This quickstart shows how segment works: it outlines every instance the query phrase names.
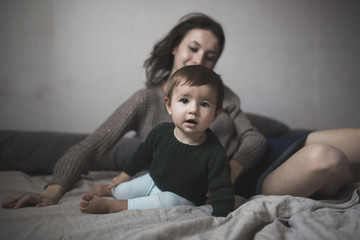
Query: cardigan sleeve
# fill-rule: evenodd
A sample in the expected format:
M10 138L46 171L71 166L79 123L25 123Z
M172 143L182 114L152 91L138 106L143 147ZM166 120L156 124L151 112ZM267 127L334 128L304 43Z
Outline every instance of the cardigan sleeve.
M49 184L59 184L63 186L66 192L76 181L80 180L81 174L87 174L90 167L96 162L100 161L105 155L119 140L127 132L136 129L137 110L142 103L141 99L143 94L142 90L140 90L135 93L119 107L115 111L96 131L81 142L68 149L66 153L57 162L54 169L52 181Z
M153 149L154 151L153 145L155 141L156 135L156 130L159 129L155 127L150 132L145 140L139 146L136 151L132 154L131 158L127 162L124 167L124 172L131 176L133 176L141 170L146 164L150 164L152 162L153 154Z
M238 96L227 87L225 87L225 97L223 105L224 111L231 119L235 130L236 138L239 142L237 148L232 156L232 159L236 160L243 166L244 170L248 169L256 163L262 156L266 148L266 140L264 136L252 125L246 116L242 111L240 107L240 100Z

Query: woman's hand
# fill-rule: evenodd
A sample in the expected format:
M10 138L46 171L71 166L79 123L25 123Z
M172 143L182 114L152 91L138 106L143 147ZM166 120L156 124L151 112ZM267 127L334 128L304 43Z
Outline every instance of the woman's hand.
M207 205L211 204L211 199L210 201L211 197L211 193L209 189L206 194L207 199L205 201L206 206Z
M132 177L124 172L121 172L118 176L113 178L110 184L108 185L108 189L112 189L110 188L114 187L123 182L129 181L131 178Z
M2 202L2 207L5 208L11 208L16 209L28 206L42 207L57 204L57 203L61 197L64 191L64 188L60 185L56 184L48 186L41 194L26 194L11 196L6 199Z
M237 178L239 177L243 170L243 166L235 160L230 160L231 172L231 180L233 184L234 184Z
M7 199L3 201L2 206L4 208L11 208L15 209L24 207L29 206L42 207L56 204L53 200L41 194L27 194L25 195L19 195L8 197Z

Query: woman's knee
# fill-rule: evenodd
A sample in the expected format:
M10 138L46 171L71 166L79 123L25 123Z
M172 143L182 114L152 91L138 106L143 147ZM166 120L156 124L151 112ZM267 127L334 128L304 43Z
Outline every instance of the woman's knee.
M319 173L338 174L347 174L349 170L349 164L346 156L344 152L337 148L330 145L324 144L314 143L316 144L311 144L306 146L308 154L309 166L308 166L311 170Z

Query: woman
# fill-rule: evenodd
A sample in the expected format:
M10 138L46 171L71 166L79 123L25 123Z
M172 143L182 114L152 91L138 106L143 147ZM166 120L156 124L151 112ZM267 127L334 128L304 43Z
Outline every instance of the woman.
M33 194L10 197L3 202L3 206L18 208L26 205L45 206L57 203L64 192L70 189L73 184L80 179L81 175L87 172L91 165L100 160L115 144L120 138L130 131L135 131L142 142L153 127L163 122L172 122L163 102L164 92L167 86L167 81L171 73L186 65L202 65L208 68L213 69L223 50L225 42L223 28L216 22L204 14L190 14L183 17L177 25L159 42L155 45L149 59L145 60L145 65L147 76L147 88L139 90L119 107L97 130L82 142L69 149L57 163L54 169L52 181L41 194ZM265 149L265 139L250 123L241 110L239 99L229 88L225 87L225 97L223 105L224 111L210 127L216 134L227 151L227 156L231 159L230 164L236 166L249 167L259 160ZM238 175L238 172L232 171L233 182ZM232 167L233 171L238 168Z
M255 194L288 194L307 197L317 194L321 196L330 196L355 178L355 171L350 171L350 167L358 165L360 161L360 129L347 129L315 132L278 140L268 140L268 149L264 158L257 164L258 160L262 157L266 147L265 138L255 129L251 125L241 110L239 98L225 86L224 111L211 126L225 148L230 161L232 180L235 184L235 192L239 195L249 197ZM181 19L179 23L169 32L167 36L155 45L150 57L145 62L147 77L146 88L138 91L117 109L95 132L82 142L69 149L57 163L54 170L52 181L41 194L33 194L14 196L10 197L3 202L3 207L11 207L18 208L26 205L41 206L56 204L64 193L87 171L91 165L100 160L125 133L131 130L135 131L141 140L145 138L150 130L159 123L171 121L162 100L170 74L186 65L201 65L213 69L223 50L225 42L223 30L219 24L204 14L190 14Z

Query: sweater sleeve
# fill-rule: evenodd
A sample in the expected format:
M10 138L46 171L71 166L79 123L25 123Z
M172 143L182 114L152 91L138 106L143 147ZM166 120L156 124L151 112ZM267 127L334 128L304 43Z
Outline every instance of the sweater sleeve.
M139 90L119 107L96 131L81 142L68 149L62 158L59 159L55 166L52 180L49 184L61 184L65 189L65 191L69 190L74 183L79 180L82 174L86 174L91 166L96 162L100 161L105 155L119 140L126 133L131 130L135 130L136 128L137 109L142 104L142 90Z
M156 128L157 130L156 126L149 134L145 140L145 141L140 144L136 151L132 154L131 158L127 162L124 167L124 172L131 176L133 176L141 170L147 164L151 163L153 156L153 144L155 140L156 136Z
M212 216L226 216L233 210L234 204L234 196L233 185L231 181L230 174L230 166L228 161L226 155L225 151L221 150L219 146L220 151L211 153L212 157L209 162L208 167L209 176L208 174L209 184L209 188L211 195L211 204L213 209Z
M260 159L264 152L266 148L266 139L256 128L252 126L250 122L242 111L240 107L240 100L238 96L227 87L225 87L225 97L223 107L225 112L232 120L238 138L240 143L234 153L232 159L236 160L243 166L244 170L248 169L252 166Z

